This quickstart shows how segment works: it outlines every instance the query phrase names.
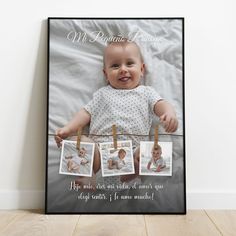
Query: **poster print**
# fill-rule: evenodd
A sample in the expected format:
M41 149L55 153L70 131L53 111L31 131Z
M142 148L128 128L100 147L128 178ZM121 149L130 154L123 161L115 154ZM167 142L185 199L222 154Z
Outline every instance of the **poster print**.
M110 18L48 18L48 127L47 150L46 198L45 211L49 214L69 213L73 214L90 213L129 213L186 214L185 167L184 101L184 18L142 18L138 19ZM83 156L82 144L87 142L90 148L89 161L71 154L64 154L65 150L62 146L71 142L76 143L77 130L82 130L81 144L72 152ZM162 148L162 154L166 153L161 163L161 154L153 153L154 129L158 124L158 143ZM112 131L113 124L117 129L116 137L119 146L109 146L115 140ZM62 157L64 157L64 170L61 170ZM145 146L139 146L145 142L150 142ZM88 170L83 170L85 164ZM73 157L78 159L73 162ZM75 176L72 172L78 172Z

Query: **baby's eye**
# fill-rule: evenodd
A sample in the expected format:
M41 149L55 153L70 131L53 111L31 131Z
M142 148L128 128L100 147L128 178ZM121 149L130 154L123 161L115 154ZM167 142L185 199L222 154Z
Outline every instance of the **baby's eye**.
M135 63L132 61L128 61L127 64L129 66L131 66Z
M110 67L114 68L118 68L119 66L119 64L112 64L112 66Z

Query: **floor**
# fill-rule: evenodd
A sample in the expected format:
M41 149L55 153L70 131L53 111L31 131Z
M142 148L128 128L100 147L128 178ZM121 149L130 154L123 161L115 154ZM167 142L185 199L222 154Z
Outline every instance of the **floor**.
M37 210L27 211L29 210L3 211L0 211L0 236L7 236L15 235L26 236L32 236L36 235L49 236L73 236L77 235L82 236L111 236L115 235L128 236L132 235L139 236L139 235L146 236L167 236L193 236L191 235L202 236L229 235L236 236L236 210L192 210L188 211L187 215L44 215L43 211Z

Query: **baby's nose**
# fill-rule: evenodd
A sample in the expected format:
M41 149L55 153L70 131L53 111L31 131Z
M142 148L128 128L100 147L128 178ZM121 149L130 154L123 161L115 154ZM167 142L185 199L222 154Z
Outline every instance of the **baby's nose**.
M126 72L127 70L127 69L126 65L121 65L120 70L122 72Z

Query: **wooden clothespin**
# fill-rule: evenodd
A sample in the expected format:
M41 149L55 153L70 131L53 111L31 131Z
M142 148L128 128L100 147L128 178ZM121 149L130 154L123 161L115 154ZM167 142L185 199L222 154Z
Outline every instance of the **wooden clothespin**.
M155 128L154 141L154 148L157 148L158 142L158 124Z
M112 125L112 129L113 141L114 149L117 149L117 130L116 125Z
M77 150L80 150L80 145L82 132L82 128L79 128L77 134L77 142L76 146Z

